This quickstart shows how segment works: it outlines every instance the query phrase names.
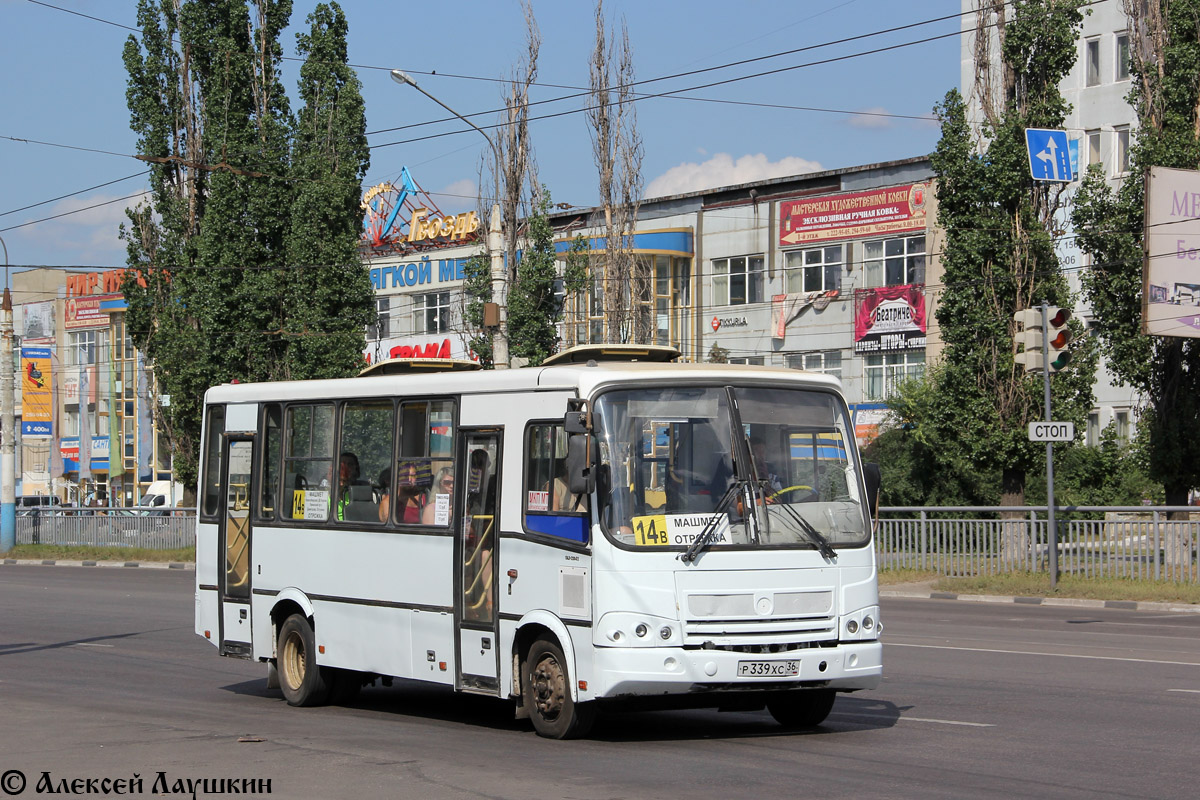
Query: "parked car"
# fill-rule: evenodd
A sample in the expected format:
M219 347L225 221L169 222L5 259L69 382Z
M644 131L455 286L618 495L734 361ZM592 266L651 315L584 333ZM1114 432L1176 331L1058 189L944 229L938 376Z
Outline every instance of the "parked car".
M63 502L55 495L24 495L16 498L15 503L17 516L27 516L35 513L44 514L56 514L61 512Z

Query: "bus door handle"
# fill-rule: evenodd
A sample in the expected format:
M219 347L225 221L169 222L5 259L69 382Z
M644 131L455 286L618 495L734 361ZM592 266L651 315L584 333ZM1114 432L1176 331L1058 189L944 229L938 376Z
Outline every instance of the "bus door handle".
M518 572L515 568L507 570L507 575L509 579L508 589L508 593L511 597L512 593L512 588L513 584L518 576Z

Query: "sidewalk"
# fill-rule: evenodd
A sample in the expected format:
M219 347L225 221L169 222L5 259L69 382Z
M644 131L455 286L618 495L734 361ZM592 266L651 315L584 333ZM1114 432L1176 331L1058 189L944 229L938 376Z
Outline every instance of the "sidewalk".
M1163 612L1200 613L1200 605L1142 601L1054 598L963 594L934 590L932 581L880 585L880 598L895 598L953 600L972 602L999 603L1085 608L1100 608Z
M127 561L63 560L47 559L41 560L4 558L1 564L6 565L43 566L105 567L194 570L194 563L170 562L147 562Z

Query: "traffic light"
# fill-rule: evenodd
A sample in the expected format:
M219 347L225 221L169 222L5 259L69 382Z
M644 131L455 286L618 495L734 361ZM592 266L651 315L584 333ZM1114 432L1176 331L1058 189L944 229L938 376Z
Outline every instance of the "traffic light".
M1017 364L1022 366L1026 372L1040 372L1044 367L1043 341L1042 334L1042 317L1040 308L1030 308L1015 312L1016 331L1013 338L1018 347L1018 351L1015 355L1015 360Z
M1067 325L1072 315L1070 309L1051 306L1047 310L1048 340L1049 346L1044 358L1051 372L1056 372L1066 367L1070 363L1072 355L1067 348L1072 338L1072 333Z

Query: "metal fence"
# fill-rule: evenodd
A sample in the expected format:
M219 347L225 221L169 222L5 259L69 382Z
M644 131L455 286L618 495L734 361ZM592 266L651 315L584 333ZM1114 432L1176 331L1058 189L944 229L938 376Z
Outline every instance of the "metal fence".
M1049 569L1050 544L1047 507L962 507L882 507L875 538L880 568L907 568L936 572L953 578ZM1059 569L1062 575L1200 583L1200 512L1186 506L1056 507ZM1167 520L1169 512L1190 512L1185 520Z
M56 509L18 515L16 519L16 544L38 544L72 546L95 546L121 548L176 549L195 546L196 510L176 508L164 513L160 508L76 509Z

